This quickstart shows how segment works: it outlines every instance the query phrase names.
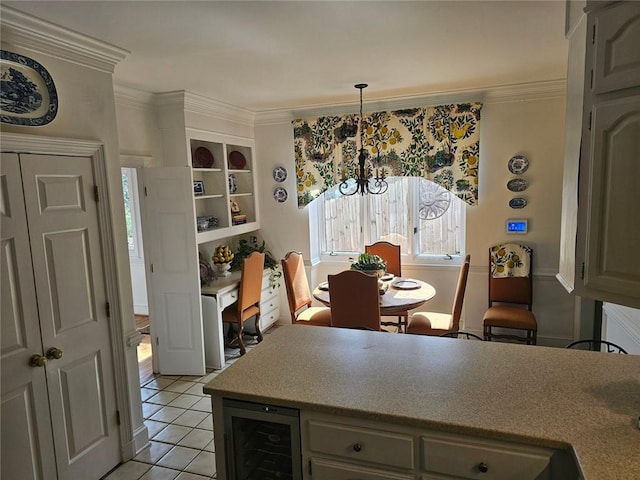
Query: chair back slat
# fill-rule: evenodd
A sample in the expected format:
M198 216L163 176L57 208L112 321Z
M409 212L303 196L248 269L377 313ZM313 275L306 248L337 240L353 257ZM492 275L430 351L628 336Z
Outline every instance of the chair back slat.
M239 291L238 304L238 310L240 314L252 306L259 306L261 296L265 254L258 252L254 252L243 261Z
M385 241L381 241L373 244L365 246L365 252L374 255L380 256L387 263L386 271L398 277L402 277L401 268L401 250L400 246Z
M303 258L301 253L292 251L287 253L281 261L285 286L286 290L290 313L293 321L295 321L297 311L306 306L310 306L312 303L311 295L304 266Z
M331 326L353 328L369 328L375 330L380 330L380 297L377 277L360 271L352 270L347 270L335 275L328 275L331 316Z

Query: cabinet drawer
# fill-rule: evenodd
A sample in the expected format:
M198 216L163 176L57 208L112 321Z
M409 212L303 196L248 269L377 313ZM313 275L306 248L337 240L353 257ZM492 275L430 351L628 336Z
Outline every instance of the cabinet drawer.
M467 479L481 478L488 480L525 480L529 479L542 480L549 480L549 467L551 452L544 449L503 444L498 442L477 440L469 441L461 437L439 434L429 434L421 437L421 445L423 468L428 471L441 473Z
M279 309L275 308L277 309L273 309L265 314L261 313L260 322L260 327L263 331L269 327L277 321L279 316Z
M219 300L220 308L221 310L232 304L237 301L239 292L237 291L239 290L233 290L220 295L219 296Z
M376 430L321 422L309 420L309 444L312 451L344 458L408 469L412 469L414 465L414 458L413 437L395 433Z
M335 462L323 459L311 458L311 470L313 480L409 480L413 480L416 478L412 475L402 474L364 467L350 464Z

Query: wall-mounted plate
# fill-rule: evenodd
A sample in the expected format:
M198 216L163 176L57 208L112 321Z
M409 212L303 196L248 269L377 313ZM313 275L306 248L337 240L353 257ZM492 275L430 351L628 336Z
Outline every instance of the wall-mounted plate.
M509 171L514 174L518 175L522 174L526 172L529 166L529 161L525 156L521 155L516 155L509 160L508 165Z
M9 124L29 126L42 126L48 124L56 117L58 109L58 98L56 89L52 78L46 69L40 64L31 58L1 49L0 54L0 122Z
M282 203L286 201L288 197L287 190L281 187L277 187L274 191L274 195L273 193L274 198L278 203Z
M280 183L286 180L287 176L287 172L285 168L280 166L274 168L273 173L273 177L275 181Z
M519 209L524 208L527 204L528 203L526 199L522 197L514 197L516 198L512 198L509 202L509 207L513 209Z
M528 181L522 178L516 178L511 180L507 183L507 188L509 191L516 192L521 192L526 190L528 186Z

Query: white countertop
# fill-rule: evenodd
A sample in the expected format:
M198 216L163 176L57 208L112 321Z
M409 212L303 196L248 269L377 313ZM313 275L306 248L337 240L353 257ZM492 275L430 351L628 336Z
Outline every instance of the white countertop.
M383 421L398 424L555 448L572 448L585 480L640 479L640 431L637 426L640 409L640 356L611 354L535 346L295 325L279 327L260 344L221 373L203 388L205 393Z

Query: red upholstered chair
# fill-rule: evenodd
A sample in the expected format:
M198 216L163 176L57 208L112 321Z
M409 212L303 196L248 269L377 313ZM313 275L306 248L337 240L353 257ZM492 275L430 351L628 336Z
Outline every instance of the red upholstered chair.
M470 265L470 255L467 255L464 262L460 268L457 286L451 313L423 312L417 312L412 315L407 326L406 333L415 334L441 336L446 333L458 331Z
M281 261L285 285L291 318L293 324L324 326L331 326L331 312L329 307L312 307L312 300L309 286L304 266L303 258L301 253L292 251L287 253Z
M347 270L335 275L328 275L331 316L331 327L356 328L380 330L380 296L377 276L354 270Z
M399 245L396 245L386 241L380 241L370 245L365 245L365 252L374 255L380 256L386 263L386 272L394 275L397 277L401 277L401 249ZM406 328L408 317L408 311L403 311L398 317L397 321L382 321L380 325L389 326L397 326L398 332L402 332L403 328Z
M260 303L265 253L254 252L243 261L239 289L238 300L224 309L222 313L222 322L236 325L236 339L242 356L247 352L242 338L244 330L244 323L255 316L255 331L259 343L263 338L259 327L260 309Z
M489 251L489 309L484 313L483 322L484 338L489 341L495 338L508 339L535 345L537 341L537 322L532 310L533 293L532 282L532 267L533 253L531 248L525 245L513 243L494 245ZM523 331L525 335L514 333L495 333L494 328L509 330Z

